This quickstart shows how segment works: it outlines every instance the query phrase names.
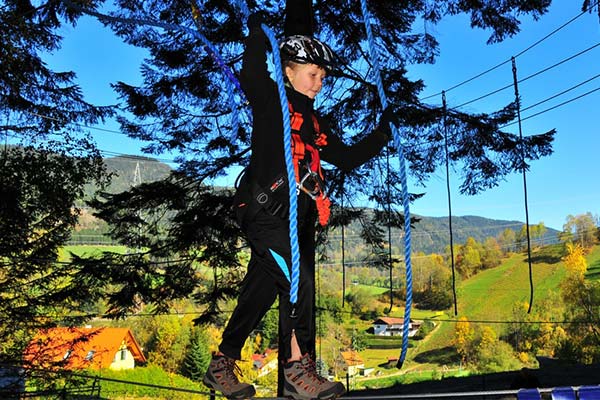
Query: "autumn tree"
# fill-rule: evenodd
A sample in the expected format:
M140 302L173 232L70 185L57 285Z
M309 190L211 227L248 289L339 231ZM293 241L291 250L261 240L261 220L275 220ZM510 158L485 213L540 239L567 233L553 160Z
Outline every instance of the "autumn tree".
M566 336L557 352L562 358L584 363L594 363L600 361L600 328L600 282L586 279L587 263L583 246L579 243L567 243L567 254L563 259L567 270L567 274L561 284L561 294L565 307L564 319L568 322L565 326Z
M479 333L476 340L474 360L473 363L478 370L485 373L511 370L515 370L519 365L512 349L509 344L499 339L497 333L490 326L484 326Z
M558 348L565 337L565 331L562 325L558 322L553 322L556 318L557 313L561 314L563 311L562 299L556 294L550 293L546 298L539 300L534 308L530 312L528 303L524 302L518 302L513 305L511 322L508 326L505 339L511 344L513 348L518 354L522 362L531 362L536 356L540 355L554 357Z
M419 308L428 309L440 310L449 308L452 304L453 299L452 288L451 270L448 267L446 262L442 256L435 254L426 256L422 256L418 262L423 264L424 268L423 276L419 279L422 283L417 287L413 286L413 295L414 299L418 304Z
M567 251L567 255L563 257L563 261L568 272L568 274L572 276L577 279L583 279L584 276L587 270L587 261L585 257L585 250L580 243L567 243L566 246Z
M468 363L471 359L473 355L474 349L474 345L475 331L471 324L465 316L459 318L459 320L456 324L454 332L453 344L461 358L462 363Z
M544 223L540 222L539 224L530 226L530 236L531 240L533 243L534 247L539 247L544 245L543 240L543 238L547 231L547 229Z
M597 219L589 212L575 216L571 215L567 216L567 220L563 226L563 231L561 234L561 239L566 242L576 242L585 248L589 248L595 243L598 229Z
M516 250L516 234L514 230L509 228L506 228L498 235L497 240L504 255L505 254Z
M480 270L482 265L481 256L481 252L482 248L481 244L472 237L468 237L466 241L463 245L459 245L456 253L456 267L462 277L467 278L474 275Z
M481 263L481 269L487 269L495 267L501 264L502 258L503 253L500 246L495 238L490 237L485 240L482 246Z

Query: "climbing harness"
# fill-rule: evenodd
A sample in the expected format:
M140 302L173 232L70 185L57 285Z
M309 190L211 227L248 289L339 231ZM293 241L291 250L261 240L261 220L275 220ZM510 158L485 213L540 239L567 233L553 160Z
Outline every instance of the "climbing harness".
M399 171L402 191L402 195L404 214L404 223L405 237L404 235L405 249L406 291L405 310L403 323L402 348L400 357L397 364L397 368L401 368L406 356L408 348L408 338L410 319L410 315L412 304L412 275L411 252L411 232L410 221L409 198L407 183L405 162L403 149L397 129L394 124L390 124L393 136L394 144L398 152L399 158ZM366 0L361 0L361 8L364 20L369 46L370 59L373 64L378 92L381 104L384 110L387 106L387 99L383 87L378 58L370 23L370 15L367 7Z

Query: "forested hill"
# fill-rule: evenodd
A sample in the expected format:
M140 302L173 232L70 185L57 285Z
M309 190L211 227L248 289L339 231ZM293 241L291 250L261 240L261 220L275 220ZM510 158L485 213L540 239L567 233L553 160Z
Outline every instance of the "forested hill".
M464 244L467 238L471 237L483 244L486 239L491 237L496 238L507 229L513 230L515 237L508 241L514 246L519 240L519 234L524 225L521 221L498 220L477 216L452 216L452 236L454 245ZM420 222L414 223L411 235L411 246L413 252L422 252L426 254L436 253L441 254L445 253L450 243L450 237L448 217L428 217L413 214L412 218L418 218ZM557 235L559 231L546 227L544 234L540 236L532 235L532 245L558 243ZM404 240L397 229L393 229L391 235L395 254L403 253ZM355 222L345 229L345 238L354 239L358 237L361 229L360 222ZM336 230L329 236L336 238L331 245L335 250L341 238L340 230ZM523 232L521 243L526 246L526 236Z
M507 229L511 229L518 235L525 223L521 221L496 220L479 216L452 216L452 235L454 244L463 244L469 236L482 243L489 237L496 237ZM432 253L439 253L443 252L450 242L450 238L448 217L431 217L417 216L422 219L414 228L412 238L414 251L422 251L427 254ZM548 244L557 243L558 239L557 235L560 231L546 227L546 231L541 237L532 238L533 243ZM535 224L533 221L529 224Z
M151 182L163 179L170 173L171 167L164 163L154 159L140 156L127 155L123 156L112 157L104 159L108 172L112 174L111 183L107 190L109 193L118 193L124 191L137 184ZM94 191L94 188L88 188L88 194Z
M113 173L112 183L107 191L114 193L129 189L133 184L150 182L162 179L168 175L171 169L168 165L151 158L127 155L116 157L106 158L105 162L109 171ZM452 216L453 240L455 244L463 244L469 236L482 243L489 237L496 237L507 228L518 234L525 222L489 219L479 216ZM417 216L420 220L414 227L412 233L412 247L414 252L435 253L443 253L450 244L448 217L437 217ZM557 242L557 231L548 227L546 233L540 238L535 238L535 241L548 244ZM360 222L356 222L345 230L345 234L350 238L358 236L360 231ZM398 247L402 245L402 240L398 231L394 230L392 234L393 244ZM340 239L340 232L333 231L332 235Z

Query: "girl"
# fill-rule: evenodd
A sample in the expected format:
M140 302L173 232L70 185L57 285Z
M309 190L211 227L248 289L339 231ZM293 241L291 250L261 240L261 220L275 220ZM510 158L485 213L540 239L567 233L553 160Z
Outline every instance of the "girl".
M334 53L327 45L310 36L311 23L310 0L288 1L286 6L285 38L280 45L281 60L286 82L286 91L291 118L293 157L297 188L298 234L300 254L300 268L298 300L295 305L289 304L291 257L288 219L289 195L283 144L282 114L278 91L268 72L266 58L269 43L261 28L261 18L253 14L248 21L250 34L247 40L240 77L240 81L252 108L253 124L250 161L237 189L234 204L237 218L251 248L251 256L236 307L225 329L218 352L214 355L204 379L205 384L231 398L243 398L253 396L255 392L253 385L239 382L235 372L242 348L246 339L279 296L280 359L283 363L283 395L297 399L330 399L345 393L343 383L329 381L318 374L313 359L315 337L314 312L315 223L318 214L320 224L327 223L329 202L324 193L324 178L320 163L321 159L347 172L376 156L389 140L389 123L393 117L389 112L385 112L378 128L359 143L348 147L329 128L329 124L313 110L314 99L319 93L326 75L335 68Z

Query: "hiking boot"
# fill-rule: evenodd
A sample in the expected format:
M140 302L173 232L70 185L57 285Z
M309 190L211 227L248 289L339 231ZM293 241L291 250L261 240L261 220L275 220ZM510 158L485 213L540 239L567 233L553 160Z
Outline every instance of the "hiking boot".
M291 397L297 400L319 399L324 400L333 399L340 396L345 392L345 388L343 384L339 382L332 382L321 376L317 373L315 364L310 358L307 353L300 360L287 363L284 367L284 385L283 394L287 397Z
M252 397L255 393L255 388L250 384L239 382L237 374L241 376L241 372L234 359L224 356L213 355L207 371L203 379L203 383L210 388L220 392L228 399L240 399Z

